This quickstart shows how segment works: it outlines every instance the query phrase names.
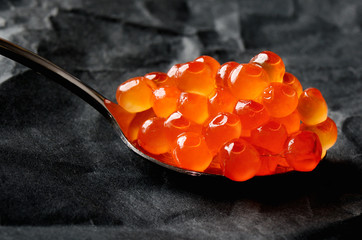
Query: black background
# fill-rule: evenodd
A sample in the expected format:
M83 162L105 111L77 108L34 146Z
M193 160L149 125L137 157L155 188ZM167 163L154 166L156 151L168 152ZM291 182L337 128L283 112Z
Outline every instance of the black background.
M361 1L286 1L282 0L272 1L185 1L135 1L63 0L51 1L29 0L0 0L0 36L32 50L64 68L112 100L118 85L129 78L153 71L166 71L175 63L189 61L203 54L213 56L222 63L228 61L245 62L262 50L272 50L282 57L288 71L297 76L304 87L318 87L329 105L329 116L337 123L339 136L337 142L317 168L309 173L293 172L277 176L259 177L243 183L236 183L220 177L191 177L162 168L139 157L125 147L110 124L94 109L59 85L5 58L0 59L0 239L263 239L342 239L362 236L362 51L362 6Z

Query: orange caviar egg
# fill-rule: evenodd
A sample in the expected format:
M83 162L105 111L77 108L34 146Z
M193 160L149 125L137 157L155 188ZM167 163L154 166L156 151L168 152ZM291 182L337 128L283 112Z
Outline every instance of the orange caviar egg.
M251 59L249 62L258 64L263 67L263 68L267 73L269 76L271 82L282 82L285 71L285 67L284 63L280 57L276 54L270 51L263 51Z
M270 121L258 128L251 131L251 133L250 142L254 145L265 149L277 154L282 152L283 150L284 144L287 138L287 132L284 126L277 122L273 121Z
M117 104L114 103L106 99L104 101L105 106L106 106L110 111L116 120L123 133L126 134L130 125L136 114L135 113L131 113L127 111Z
M272 120L280 123L285 126L286 129L288 134L290 134L299 131L301 122L300 119L298 111L295 110L295 111L288 115L284 117L280 118L272 118Z
M211 117L216 115L221 112L228 112L232 113L237 102L237 100L230 92L230 91L224 88L217 88L214 93L209 99L209 113Z
M224 174L224 176L232 180L237 181L245 181L255 176L259 169L260 169L261 163L258 151L249 143L242 139L237 139L231 141L227 143L222 147L218 156L220 159Z
M207 125L203 130L203 134L205 138L207 145L211 151L211 152L216 153L219 149L223 145L230 140L239 138L241 133L241 124L239 119L237 115L231 113L223 112L225 113L220 113L213 118Z
M291 87L285 84L281 83L273 82L265 89L262 95L262 102L272 117L281 118L287 116L293 112L297 108L298 104L298 97L296 91Z
M264 106L261 104L252 100L239 100L236 105L234 111L234 113L238 115L241 122L242 127L242 131L241 135L244 136L250 136L250 134L251 130L256 128L262 125L268 121L270 117Z
M239 63L231 61L231 62L224 63L219 69L216 75L216 85L219 87L227 86L227 80L229 77L232 70L238 66L239 66Z
M231 73L227 80L227 84L229 88L233 95L239 99L254 99L259 97L259 96L268 85L269 81L268 75L266 73L263 68L258 65L254 64L241 64L234 68Z
M320 123L326 120L327 118L328 108L326 102L323 97L321 93L318 89L314 88L309 88L304 91L303 92L299 98L298 108L297 108L301 119L304 124L309 125L315 125Z
M321 143L322 147L322 148L324 152L333 146L336 142L338 133L337 132L337 127L334 121L328 117L327 118L327 119L323 122L316 125L310 126L303 124L302 123L301 129L304 130L308 130L313 132L317 134Z
M190 132L201 133L202 126L189 121L189 120L184 117L180 112L176 112L172 114L165 120L164 126L166 130L166 136L171 146L175 146L176 144L177 137L181 134L185 132Z
M173 157L178 164L180 168L196 171L203 172L210 164L213 158L212 154L209 150L203 137L199 134L191 132L186 132L178 136L177 142L177 146L173 149L172 153Z
M176 111L181 92L178 88L170 86L166 86L164 87L160 87L153 91L154 101L152 108L157 116L166 118L171 114Z
M116 98L119 105L127 111L132 113L144 111L152 107L153 103L153 93L152 95L153 88L156 88L155 84L147 78L141 77L137 77L128 80L120 85L117 90L116 94Z
M322 150L321 144L317 135L310 131L302 131L291 135L288 139L286 143L286 147L285 156L287 161L291 167L298 171L312 171L318 164L321 158Z
M207 120L209 116L208 111L208 98L205 97L197 94L185 92L181 94L181 95L178 102L178 111L186 118L198 124L202 124Z
M165 153L169 151L169 145L166 136L164 127L163 127L165 119L163 118L156 117L149 119L144 122L141 127L138 134L138 144L143 148L150 153L158 155L159 154Z
M151 109L145 111L137 113L136 115L131 122L128 128L127 134L125 134L127 138L130 142L137 140L138 136L139 130L142 125L146 120L156 116L153 110Z
M288 85L292 87L297 93L298 98L301 94L302 94L303 90L302 86L300 82L293 74L286 72L285 73L283 77L283 83Z
M215 59L209 56L201 56L197 58L193 61L199 62L203 62L206 63L209 67L210 68L212 77L215 78L216 74L218 71L220 67L220 63Z
M160 72L152 72L145 75L143 76L146 78L152 81L158 86L174 86L175 84L168 76L166 73Z
M177 87L182 91L202 95L207 97L215 88L215 79L209 65L204 62L193 61L179 65L170 69L168 75L172 77L176 83Z
M261 166L256 174L256 176L262 176L274 174L276 170L278 163L282 157L279 155L273 154L265 149L256 147L256 148L260 155Z

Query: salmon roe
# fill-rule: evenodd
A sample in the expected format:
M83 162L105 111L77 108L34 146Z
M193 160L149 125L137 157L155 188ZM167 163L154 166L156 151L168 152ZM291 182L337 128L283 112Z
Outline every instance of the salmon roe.
M224 171L224 175L230 179L236 181L244 181L254 177L259 170L261 165L260 156L258 152L251 144L246 141L242 139L238 139L230 142L224 145L220 152L219 157L222 164L221 164Z
M286 159L289 164L293 168L298 171L310 171L314 169L318 164L321 159L322 148L320 141L318 137L315 133L308 131L302 131L291 135L286 142L286 148L285 153Z
M291 171L312 171L337 140L337 125L327 116L328 107L320 91L314 88L303 89L301 83L293 74L286 72L284 63L278 55L268 50L258 54L247 63L228 62L221 65L216 59L208 56L201 56L192 61L174 65L167 73L159 72L148 73L141 77L131 78L120 85L116 92L117 105L107 101L103 102L108 109L118 109L114 116L126 137L133 145L161 162L186 170L222 175L234 181L245 181L253 177L284 173Z
M205 97L197 94L189 93L185 92L180 95L180 97L178 101L178 106L177 110L186 118L198 124L202 124L207 120L209 116L208 109L208 98Z
M175 87L169 86L166 86L158 88L157 89L153 91L153 105L152 107L154 111L157 116L166 118L174 112L176 111L178 104L178 100L180 97L181 93L179 89Z
M228 62L221 65L221 66L216 75L216 85L219 87L227 86L227 81L229 77L232 70L238 66L239 66L239 63L235 62Z
M284 63L280 57L276 54L270 51L263 51L251 59L250 62L253 63L257 64L263 67L269 76L271 82L282 82L285 71L285 67Z
M297 108L298 102L298 97L296 91L291 87L285 84L281 83L273 82L265 89L262 95L262 102L272 117L280 118L287 116L293 112Z
M186 92L202 95L207 97L213 91L215 87L215 78L213 73L213 69L205 62L195 61L190 62L182 64L178 64L177 66L172 68L168 74L175 82L177 86L181 91Z
M121 107L127 111L132 113L144 111L152 107L153 105L153 97L152 90L157 87L153 82L146 78L142 77L137 77L129 80L120 85L117 90L116 94L116 98L118 103Z
M320 123L326 120L327 118L328 108L326 102L323 97L321 93L318 89L314 88L308 88L303 92L299 98L298 109L299 114L301 119L305 124L310 125L315 125Z
M211 117L216 115L221 112L228 112L232 113L237 102L237 100L231 93L228 89L224 88L217 88L214 93L209 99L209 103L208 107L209 111L209 114Z
M241 122L242 127L242 131L241 135L244 136L250 136L251 130L255 129L259 127L268 121L270 117L268 112L267 112L265 107L261 104L252 100L241 100L239 101L238 101L235 107L234 112L238 115Z
M241 131L241 125L239 117L236 115L231 113L223 112L214 117L205 127L203 130L203 135L205 136L205 140L209 148L213 153L217 153L219 149L224 143L236 138L236 139L240 137Z
M299 81L293 74L286 72L283 77L283 83L288 85L292 87L297 93L298 98L301 94L302 94L303 90L301 83Z
M269 82L269 78L265 71L261 66L254 64L241 64L234 68L228 77L227 82L228 86L233 95L239 99L250 99L252 100L258 98L268 84Z
M196 133L190 132L186 132L178 136L177 140L177 144L172 153L173 157L178 163L181 168L196 171L202 172L208 167L212 160L213 156L208 148L204 139L202 135Z

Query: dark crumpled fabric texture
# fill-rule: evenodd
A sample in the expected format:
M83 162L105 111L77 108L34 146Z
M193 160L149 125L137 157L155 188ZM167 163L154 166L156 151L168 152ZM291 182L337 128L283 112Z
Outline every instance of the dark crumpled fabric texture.
M193 1L189 0L169 1L55 0L51 1L29 0L0 0L0 36L34 51L65 69L113 101L118 84L130 78L154 71L167 71L174 63L189 61L202 54L213 56L221 62L231 61L246 62L261 50L270 50L279 54L285 62L287 70L297 76L304 87L318 87L329 104L329 115L337 123L339 136L336 144L314 171L307 173L293 172L281 175L255 178L246 182L236 183L220 177L193 177L170 171L137 156L122 143L110 124L93 108L61 86L10 60L0 57L0 239L346 239L362 235L362 32L362 1L339 1L280 0L274 1L249 0L243 1Z

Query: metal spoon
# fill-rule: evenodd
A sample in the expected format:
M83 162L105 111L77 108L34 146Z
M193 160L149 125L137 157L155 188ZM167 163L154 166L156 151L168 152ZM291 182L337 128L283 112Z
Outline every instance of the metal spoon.
M119 118L120 108L118 104L112 102L90 87L83 83L78 79L56 65L49 61L32 52L4 39L0 38L0 54L34 70L39 73L58 83L72 92L77 95L92 106L108 119L124 143L137 154L150 161L169 169L182 173L194 176L207 175L219 175L217 174L212 174L182 169L157 160L155 158L148 155L138 149L128 141L120 127L120 123L122 119Z

